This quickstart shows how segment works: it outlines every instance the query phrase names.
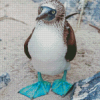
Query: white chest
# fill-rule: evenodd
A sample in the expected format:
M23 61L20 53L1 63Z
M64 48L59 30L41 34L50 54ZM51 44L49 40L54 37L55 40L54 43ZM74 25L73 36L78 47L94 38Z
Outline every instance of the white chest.
M62 31L57 29L58 28L52 27L54 26L50 26L44 25L46 26L41 26L35 29L30 41L28 46L29 48L30 55L33 56L31 57L42 61L53 61L59 59L61 59L63 57L64 59L65 54L67 51L67 46L64 44Z
M40 26L35 28L34 32L29 42L28 47L29 52L32 58L32 62L34 67L37 71L43 73L41 74L56 75L62 72L70 66L69 63L70 62L66 62L65 57L66 51L67 53L67 47L64 43L63 38L63 30L62 30L59 28L52 26L42 25Z

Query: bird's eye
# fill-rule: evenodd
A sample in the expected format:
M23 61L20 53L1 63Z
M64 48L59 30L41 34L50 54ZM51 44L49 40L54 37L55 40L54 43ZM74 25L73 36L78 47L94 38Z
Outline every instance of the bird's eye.
M52 14L55 14L56 13L54 9L52 12Z
M41 6L40 10L42 13L43 8Z

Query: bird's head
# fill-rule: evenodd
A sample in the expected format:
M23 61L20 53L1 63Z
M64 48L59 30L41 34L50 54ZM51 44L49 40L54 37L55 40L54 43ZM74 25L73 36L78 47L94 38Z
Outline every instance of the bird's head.
M36 19L37 20L39 21L42 20L46 23L46 22L49 23L47 22L51 23L56 21L60 22L59 21L64 19L65 17L65 10L64 5L57 0L44 0L44 1L40 3L38 10L38 15Z

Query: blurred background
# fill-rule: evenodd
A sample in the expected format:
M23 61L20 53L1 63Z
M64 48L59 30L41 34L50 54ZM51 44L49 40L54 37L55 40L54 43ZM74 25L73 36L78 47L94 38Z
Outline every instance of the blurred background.
M0 0L0 77L1 75L0 84L0 100L30 100L22 95L21 95L17 93L21 88L33 83L34 82L36 82L37 74L37 73L34 69L29 59L28 59L24 53L24 43L27 38L31 33L36 23L36 19L35 21L38 11L38 5L41 0ZM68 73L67 78L68 82L73 83L83 79L85 79L92 76L98 72L100 71L100 19L100 0L59 0L64 4L66 1L66 16L73 13L80 13L74 16L67 19L73 28L74 29L77 43L77 54L75 58L71 63L71 69ZM69 95L64 98L62 98L59 96L51 92L47 95L36 99L37 100L52 100L50 99L57 100L70 100L70 96ZM57 79L62 77L63 73L59 74L61 75L51 76L43 75L44 80L49 80L47 81L53 82L54 79ZM5 76L7 77L3 78L7 80L5 82L2 78L3 77Z

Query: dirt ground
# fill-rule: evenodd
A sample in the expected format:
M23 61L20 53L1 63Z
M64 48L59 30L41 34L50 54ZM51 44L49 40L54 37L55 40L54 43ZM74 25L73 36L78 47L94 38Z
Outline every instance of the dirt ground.
M0 92L0 100L28 100L30 99L26 97L17 93L20 89L24 87L33 83L33 81L36 82L36 75L38 73L34 70L30 61L26 56L24 53L24 46L23 46L26 39L32 31L35 25L36 24L35 19L37 15L37 10L38 4L36 4L30 0L0 0L0 40L1 38L0 45L0 74L6 72L10 73L11 81L8 86L1 89ZM91 76L100 71L100 35L97 30L89 26L89 24L82 24L81 22L81 26L80 28L75 34L77 42L77 54L75 58L71 63L71 69L68 73L67 78L68 82L73 83L79 80L84 79ZM61 98L61 97L51 92L48 95L37 98L36 100L64 100L69 99L69 96L64 97L66 98ZM43 75L43 79L48 81L53 82L54 79L61 78L62 76L62 72L60 75L52 76ZM72 18L68 21L72 26L74 30L76 30L77 22L78 21Z

